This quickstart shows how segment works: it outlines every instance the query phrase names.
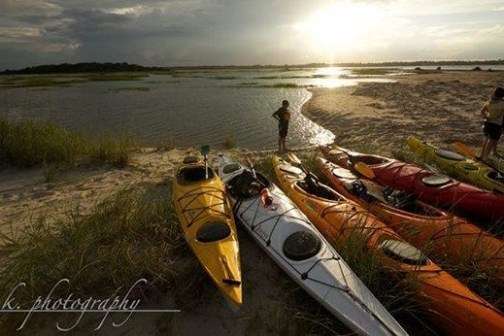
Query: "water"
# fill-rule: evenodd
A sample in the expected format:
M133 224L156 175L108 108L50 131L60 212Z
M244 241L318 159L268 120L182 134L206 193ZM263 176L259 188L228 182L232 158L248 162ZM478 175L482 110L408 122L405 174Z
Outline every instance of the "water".
M205 144L220 148L224 147L225 139L234 139L239 147L254 149L276 149L278 133L277 123L271 116L285 98L289 100L293 114L290 123L288 141L288 147L300 147L328 143L334 139L333 133L304 117L300 112L303 105L312 95L304 86L335 87L354 85L362 81L391 82L376 75L371 78L345 78L351 71L341 68L321 68L283 71L279 70L233 70L187 71L176 77L168 75L150 75L142 79L131 81L83 82L68 87L22 88L0 88L0 115L16 120L30 119L40 121L50 121L69 130L83 132L93 135L104 133L121 134L130 134L143 143L154 145L161 141L171 143L178 147L199 146ZM299 85L293 88L271 87L280 84ZM396 68L400 74L403 68ZM0 83L6 79L0 77Z

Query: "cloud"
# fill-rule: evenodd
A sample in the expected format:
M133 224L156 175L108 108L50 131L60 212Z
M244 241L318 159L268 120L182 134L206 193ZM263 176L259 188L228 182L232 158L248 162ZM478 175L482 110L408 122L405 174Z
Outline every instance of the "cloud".
M350 1L324 0L257 0L251 1L217 0L0 0L0 69L28 66L43 60L71 62L86 61L124 61L150 65L257 64L274 64L341 61L364 61L379 57L384 60L406 57L411 58L440 57L458 52L459 58L464 58L463 50L472 50L464 40L474 39L475 46L490 36L500 43L502 39L493 29L503 21L500 3L494 0L482 0L475 5L473 1L369 0ZM305 21L314 14L339 3L366 5L382 8L387 14L386 19L381 20L379 29L366 33L366 40L351 52L347 50L310 50L310 41L294 29L296 23ZM490 56L490 43L486 41L483 49ZM497 45L494 50L502 50Z

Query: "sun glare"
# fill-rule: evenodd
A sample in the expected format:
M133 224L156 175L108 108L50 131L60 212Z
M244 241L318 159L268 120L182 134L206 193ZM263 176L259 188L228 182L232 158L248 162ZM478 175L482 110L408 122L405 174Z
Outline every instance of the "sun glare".
M340 49L345 49L347 52L360 49L367 40L371 40L385 18L385 13L383 9L377 5L361 3L345 3L325 8L315 13L305 21L298 23L295 27L297 30L306 35L312 48L320 52L329 52Z

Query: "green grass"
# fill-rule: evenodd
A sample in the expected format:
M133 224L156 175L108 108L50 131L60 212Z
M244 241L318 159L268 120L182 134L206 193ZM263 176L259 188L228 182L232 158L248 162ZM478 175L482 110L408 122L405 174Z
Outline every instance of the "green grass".
M34 87L68 87L72 85L77 83L81 83L85 81L81 78L77 77L64 76L55 77L57 76L41 75L36 76L32 75L30 76L11 76L5 79L0 79L0 88L21 88L25 87L29 88Z
M127 87L123 88L111 89L110 91L114 92L127 91L131 91L146 92L150 90L150 87Z
M91 81L134 81L138 80L143 79L149 76L149 73L137 72L126 72L122 73L97 73L87 74L83 76L86 80Z
M385 68L352 68L351 71L352 75L357 75L361 76L366 75L380 76L384 75L388 75L397 71L397 69Z
M38 296L46 297L56 283L62 279L68 279L71 284L63 286L65 291L54 293L67 297L70 291L75 297L90 298L106 298L118 291L123 294L138 280L144 278L149 282L141 286L128 295L133 299L140 299L144 302L158 298L166 292L175 300L178 309L187 309L191 302L199 302L206 287L203 283L204 273L188 249L181 232L172 206L170 185L152 185L145 189L138 187L122 191L98 204L89 214L83 214L77 208L65 218L55 222L43 217L39 217L23 229L10 235L1 234L0 255L0 288L2 293L9 293L19 282L26 282L27 286L16 292L16 301L29 307ZM11 323L17 323L15 314L6 314Z
M123 136L116 137L104 136L95 141L87 137L79 134L71 133L50 123L38 123L31 121L14 122L0 117L0 163L21 167L28 167L53 164L70 165L75 164L81 160L88 159L98 163L108 163L118 167L124 167L130 160L130 149L133 143L131 139Z
M237 146L237 142L236 138L234 134L231 134L227 136L224 141L224 146L228 149L236 148Z
M241 83L233 87L250 88L300 88L313 87L310 85L299 85L295 83L280 83L268 84L248 83Z

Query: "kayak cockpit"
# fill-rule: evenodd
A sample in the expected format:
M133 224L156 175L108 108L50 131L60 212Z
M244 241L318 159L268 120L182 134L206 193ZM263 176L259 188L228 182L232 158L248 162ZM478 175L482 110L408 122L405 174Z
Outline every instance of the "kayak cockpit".
M214 171L210 168L205 168L205 166L195 165L197 166L191 166L183 167L178 171L177 176L177 181L181 184L187 184L200 181L207 179L212 179L214 176Z
M199 229L196 234L196 238L199 242L206 243L214 242L225 239L230 236L231 230L228 224L222 221L211 221L202 225Z
M309 231L298 231L293 233L286 238L283 244L283 252L286 257L294 261L300 261L308 259L318 254L321 248L322 244L320 238L313 233Z
M263 188L268 188L270 184L269 180L260 173L256 173L256 177L252 172L248 170L244 170L242 173L234 177L229 181L227 190L232 197L245 199L258 196Z

